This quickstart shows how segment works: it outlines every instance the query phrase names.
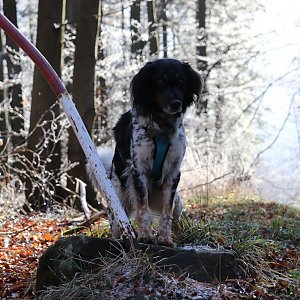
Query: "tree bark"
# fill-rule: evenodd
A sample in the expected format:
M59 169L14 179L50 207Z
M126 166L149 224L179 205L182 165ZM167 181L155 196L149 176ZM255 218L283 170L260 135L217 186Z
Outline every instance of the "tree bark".
M22 97L22 89L20 77L21 70L19 52L19 47L6 35L6 44L7 56L6 56L8 72L8 78L13 82L13 86L8 89L8 97L11 101L10 104L13 111L9 116L9 121L11 128L12 133L11 140L13 147L23 144L25 142L25 138L20 134L24 128L23 106ZM3 0L3 9L4 13L9 20L17 27L17 26L16 0Z
M168 57L168 44L167 37L168 39L167 28L167 17L166 13L167 7L167 0L161 0L161 16L162 26L163 44L163 57L166 58Z
M7 115L4 109L1 109L0 114L0 154L5 149L7 138L6 140L7 132L7 122L6 124ZM4 58L2 54L0 57L0 81L2 82L4 81L3 66L3 60ZM4 94L2 89L0 89L0 104L2 104L4 100ZM2 31L0 34L0 52L3 53L2 42Z
M61 40L62 30L63 26L55 26L62 23L63 13L63 8L64 0L40 0L38 7L38 21L36 46L53 67L59 76L61 72L61 50L62 45ZM32 98L30 120L30 132L27 143L28 150L27 158L30 163L34 160L32 154L36 152L36 146L41 140L45 138L43 130L49 130L53 117L57 117L60 113L59 105L53 106L52 113L48 110L56 103L56 97L51 88L36 66L34 72ZM39 153L40 159L43 163L46 171L51 172L55 174L59 171L61 163L60 147L60 143L48 137L48 142L47 147L44 146L42 151ZM30 178L26 178L26 197L32 209L41 209L48 205L53 195L47 195L47 201L45 198L45 193L38 188L34 188L34 184ZM59 196L56 191L57 185L55 178L49 182L45 183L54 187L53 194ZM36 127L38 123L40 124L44 121L43 129L40 127ZM56 124L55 134L59 131L59 124Z
M75 46L76 44L73 81L73 98L79 113L82 118L89 133L91 132L95 114L94 102L96 93L95 84L95 67L98 47L99 23L100 9L99 0L80 0L76 35ZM88 179L85 168L85 164L86 158L76 137L72 129L69 131L68 154L70 162L76 162L80 163L69 172L72 178L80 178L83 182L88 183ZM87 187L87 199L89 203L95 207L100 208L100 207L95 198L95 192L89 183ZM74 180L69 180L68 185L71 190L75 191L75 184Z
M197 66L198 70L205 72L207 68L207 62L202 58L205 58L207 54L206 53L206 43L207 37L205 32L206 24L206 0L197 0L197 5L196 18L198 26L197 43L196 53L197 57Z
M141 19L140 21L141 14L140 16L141 6L141 0L136 0L131 4L130 17L131 23L130 27L131 33L131 50L132 56L133 58L141 56L143 48L144 48L145 44L142 40L139 28Z
M157 54L158 50L158 45L157 26L157 17L155 4L155 0L151 1L147 1L148 25L149 24L148 31L149 35L150 49L149 53L151 55L149 56Z
M95 137L94 142L97 147L102 145L106 143L111 137L111 136L107 129L108 123L107 125L108 111L108 101L107 103L108 95L107 86L106 82L106 78L100 73L97 79L97 97L100 103L97 107L96 111L96 115L93 128L93 137ZM105 56L103 46L101 42L102 26L101 27L103 14L102 7L102 2L100 2L100 9L99 24L100 24L99 28L99 32L100 42L98 47L98 51L99 55L98 60L100 61L104 60Z
M205 31L206 23L206 0L197 0L196 21L198 25L198 31L196 45L196 57L197 69L202 72L202 75L204 78L203 96L197 108L199 115L202 111L206 112L208 103L207 104L207 99L205 98L205 94L207 94L207 87L205 81L206 81L207 61L206 59L205 59L207 55L206 50L206 46L207 36Z
M79 15L80 8L79 10L80 0L66 0L66 19L69 21L67 22L72 24L76 22L79 18L78 13Z

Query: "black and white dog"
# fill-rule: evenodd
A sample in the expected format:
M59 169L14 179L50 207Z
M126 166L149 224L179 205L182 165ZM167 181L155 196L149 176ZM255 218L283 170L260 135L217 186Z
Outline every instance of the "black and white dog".
M152 223L152 214L160 216L157 241L159 244L172 245L171 229L172 220L178 220L182 210L182 204L177 189L180 178L180 168L185 152L186 144L185 133L183 125L183 116L189 106L199 99L202 83L201 79L197 72L192 69L189 64L173 59L159 59L152 62L148 62L134 77L131 83L132 106L130 110L121 116L114 129L114 135L116 143L115 152L108 164L106 153L99 151L116 191L128 217L135 218L138 229L138 239L143 242L153 242ZM119 237L117 224L112 224L112 232L114 237ZM96 184L91 171L87 168L93 183Z

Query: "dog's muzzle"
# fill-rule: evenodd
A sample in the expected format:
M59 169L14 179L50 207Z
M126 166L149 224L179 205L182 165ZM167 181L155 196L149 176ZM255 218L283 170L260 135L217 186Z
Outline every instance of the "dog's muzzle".
M178 113L182 111L182 104L180 100L175 100L171 102L168 106L167 112L166 110L165 112L170 114L174 114Z

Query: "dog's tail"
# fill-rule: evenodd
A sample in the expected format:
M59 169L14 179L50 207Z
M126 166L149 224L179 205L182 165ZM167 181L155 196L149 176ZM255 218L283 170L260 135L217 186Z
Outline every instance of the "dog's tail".
M111 176L112 168L112 162L114 154L114 152L113 148L107 147L100 147L102 148L97 148L97 151L103 164L105 169L108 176L109 177ZM86 167L87 173L90 180L92 184L96 189L100 190L96 179L93 172L90 164L88 163L87 162Z

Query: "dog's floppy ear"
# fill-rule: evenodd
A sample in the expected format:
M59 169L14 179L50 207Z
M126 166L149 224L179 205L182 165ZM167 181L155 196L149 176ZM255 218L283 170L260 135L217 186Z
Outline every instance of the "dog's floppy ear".
M137 110L139 114L144 115L150 112L151 110L151 100L152 96L151 79L153 64L152 62L148 62L145 66L141 68L139 72L134 76L131 82L130 86L132 102L133 105Z
M186 95L184 100L184 104L186 108L190 106L193 102L197 102L199 101L203 86L203 80L199 73L194 70L188 63L184 63L184 66L186 74L187 82L187 86Z

